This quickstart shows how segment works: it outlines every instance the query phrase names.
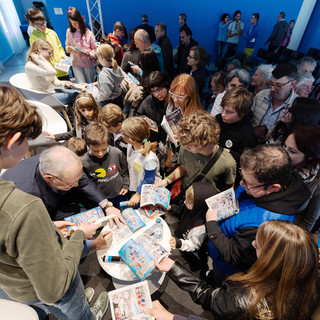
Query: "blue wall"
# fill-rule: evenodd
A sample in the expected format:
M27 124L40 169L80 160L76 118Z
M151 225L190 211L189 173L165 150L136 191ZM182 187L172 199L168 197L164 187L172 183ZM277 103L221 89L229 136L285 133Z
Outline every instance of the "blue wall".
M0 61L3 63L7 61L13 54L13 50L12 50L10 45L2 28L0 28L0 41L1 45L0 56Z
M198 1L193 0L157 1L152 2L143 0L129 1L121 0L121 8L118 2L102 1L101 3L106 34L112 31L114 22L118 20L122 21L126 27L128 31L132 28L140 23L142 14L146 13L149 17L149 24L154 25L158 22L163 22L167 25L168 35L171 40L174 47L178 45L179 31L178 14L184 11L187 15L187 23L192 30L194 39L198 41L200 45L206 48L209 54L215 55L216 47L216 40L218 29L218 25L221 16L225 11L232 16L234 11L239 8L242 12L242 20L245 25L244 32L247 32L251 26L250 21L252 13L256 12L260 12L260 34L258 38L256 48L263 47L263 44L271 32L273 26L276 22L277 16L280 11L286 11L286 20L296 19L298 15L303 0L297 0L293 1L287 0L258 0L254 1L250 0L218 1ZM66 16L68 6L75 5L81 13L86 16L86 21L88 22L87 10L85 0L72 1L58 0L47 0L47 6L55 31L57 32L62 44L65 44L65 35L68 24ZM55 15L53 8L62 7L64 15ZM239 49L243 50L244 42L242 38Z
M319 21L320 15L320 1L317 1L307 27L304 34L301 42L299 47L299 51L306 53L310 47L313 48L320 49L320 25Z

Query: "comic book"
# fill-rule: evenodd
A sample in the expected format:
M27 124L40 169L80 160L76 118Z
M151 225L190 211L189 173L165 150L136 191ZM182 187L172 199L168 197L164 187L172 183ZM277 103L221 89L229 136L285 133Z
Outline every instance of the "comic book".
M59 62L55 63L54 67L57 69L65 72L68 73L73 60L73 58L69 56L65 56L67 57L61 58Z
M75 231L79 225L80 226L82 223L87 222L92 223L96 223L102 219L102 218L106 218L102 208L100 207L96 207L89 210L67 217L64 218L65 221L70 221L76 224L74 225L76 226L67 226L68 231L70 236L72 233L72 231Z
M134 238L128 240L122 247L119 251L119 254L125 262L137 277L141 281L145 279L147 275L155 269L155 265L153 260L160 261L164 257L169 255L169 252L164 248L152 237L148 233L144 233Z
M165 115L162 120L161 125L168 135L172 143L177 147L178 145L178 143L174 137L177 133L178 124L180 120L183 116L181 108L180 107L176 109L173 112L168 115Z
M132 235L135 231L145 226L146 224L143 218L138 210L134 210L133 208L127 208L122 211L122 216L126 222L127 224L128 225L121 224L121 228L117 228L116 224L111 229L113 232L113 243L116 244Z
M87 51L81 47L77 46L68 46L69 48L77 52L81 52L85 54L87 54Z
M151 206L158 207L162 207L168 210L170 202L170 200L171 192L167 189L163 187L159 187L156 192L155 190L155 186L152 184L144 184L142 187L141 191L140 206L142 207Z
M147 123L149 127L149 129L153 131L158 133L159 131L157 123L148 117L146 116L143 117L143 118Z
M228 218L238 213L239 211L238 201L235 199L235 195L234 190L232 187L220 193L205 200L210 210L216 209L218 213L218 217L217 221L223 220Z
M143 313L143 307L152 308L152 302L150 293L147 281L142 282L138 283L115 290L108 292L110 302L112 319L117 320L131 319L140 320L155 319L151 316Z
M138 86L140 84L138 80L129 72L125 75L124 79L129 85L130 88L134 86Z

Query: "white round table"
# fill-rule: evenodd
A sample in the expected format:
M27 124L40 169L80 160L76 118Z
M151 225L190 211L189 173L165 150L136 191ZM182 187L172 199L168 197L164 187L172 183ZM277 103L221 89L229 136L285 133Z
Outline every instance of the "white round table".
M119 257L118 253L121 248L130 238L134 238L138 236L151 227L156 223L156 219L148 221L144 227L136 231L132 236L127 238L116 244L112 244L108 249L101 250L97 250L97 257L100 265L112 278L113 283L116 289L139 282L139 280L136 276L126 264L126 263L121 260L120 262L103 262L103 256L115 256ZM144 279L148 281L150 293L154 293L160 286L164 280L166 274L157 270L154 270ZM163 228L163 234L162 238L159 242L166 250L170 252L170 247L169 240L171 236L171 232L166 222L160 217ZM102 231L103 231L108 227L104 227Z

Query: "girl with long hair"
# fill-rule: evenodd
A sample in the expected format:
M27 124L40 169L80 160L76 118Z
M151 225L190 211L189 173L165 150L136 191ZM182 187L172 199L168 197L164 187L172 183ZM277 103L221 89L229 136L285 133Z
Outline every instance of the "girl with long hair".
M75 78L77 83L90 83L94 81L94 70L96 49L97 47L95 38L92 32L86 26L80 13L77 9L73 7L69 7L67 11L67 16L69 23L69 27L66 33L66 50L70 55L73 59L72 66Z
M295 169L299 174L311 192L311 196L308 201L304 210L296 216L296 223L310 231L315 232L319 227L319 222L316 223L320 216L320 138L320 127L316 125L312 125L302 125L293 128L285 139L283 146L291 158L292 164Z
M123 140L128 143L127 152L127 158L130 181L129 190L133 195L129 202L129 206L133 206L139 203L142 185L153 183L157 180L161 180L159 173L159 161L156 155L157 146L158 142L149 142L150 132L148 124L143 118L137 117L130 117L123 121L120 133L123 135Z
M160 262L155 264L160 271L167 271L167 275L182 289L189 292L194 302L201 304L205 310L211 311L215 319L258 319L305 320L310 319L319 303L319 275L318 248L313 236L307 231L287 221L274 220L262 223L257 231L256 237L252 244L256 251L258 259L248 272L235 274L227 279L220 288L212 288L203 281L199 280L196 276L179 263L164 257ZM154 309L147 309L146 312L153 315L157 320L166 319L174 315L163 309L158 303L154 303Z
M91 94L87 93L81 93L76 97L75 104L75 112L76 116L75 118L73 130L65 133L57 134L53 135L52 133L46 132L47 136L46 137L57 141L64 140L68 140L73 137L83 138L83 134L87 125L93 122L98 122L99 109L97 104L95 100Z

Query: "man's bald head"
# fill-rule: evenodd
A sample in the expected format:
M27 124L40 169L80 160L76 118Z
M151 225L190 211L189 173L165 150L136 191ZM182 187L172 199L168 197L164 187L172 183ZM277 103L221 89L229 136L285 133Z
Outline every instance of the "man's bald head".
M151 44L150 39L148 32L143 29L138 29L135 33L134 37L135 43L137 48L141 51L145 50L149 48Z

